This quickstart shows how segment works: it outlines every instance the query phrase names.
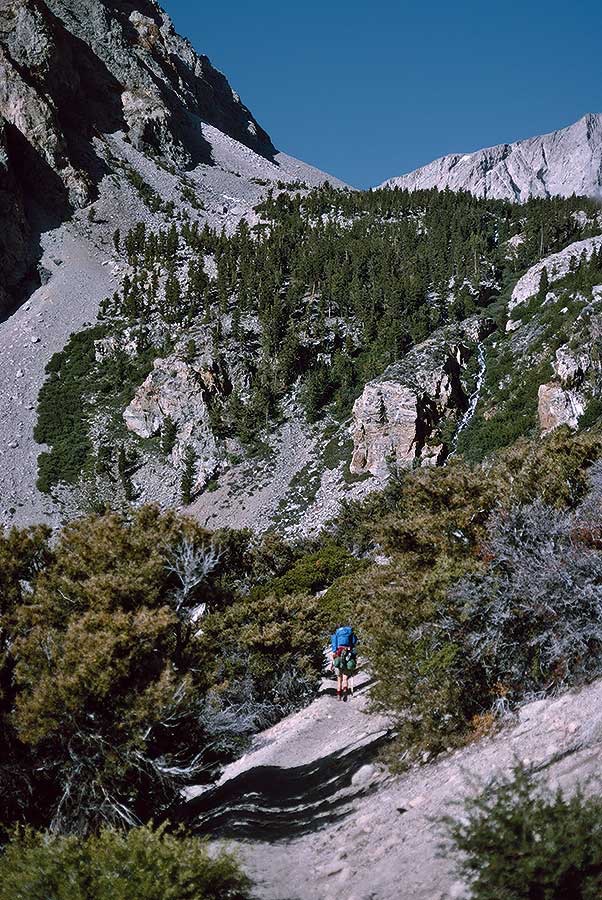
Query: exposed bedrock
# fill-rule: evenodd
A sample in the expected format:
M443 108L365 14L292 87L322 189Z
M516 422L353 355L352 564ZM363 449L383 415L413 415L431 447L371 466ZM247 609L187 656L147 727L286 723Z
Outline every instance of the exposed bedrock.
M218 470L224 458L227 443L215 436L212 421L212 402L226 398L234 388L244 396L248 388L245 368L234 349L225 351L220 359L216 359L213 352L210 329L201 327L194 332L195 353L192 358L186 354L186 346L178 345L170 357L155 359L151 373L139 387L123 414L126 427L132 432L143 438L149 438L162 433L168 419L175 427L174 443L171 453L171 461L176 466L181 465L188 447L195 453L195 491L199 491Z
M562 250L545 258L534 265L518 280L513 290L509 305L510 311L536 294L539 288L543 270L545 269L550 284L564 278L575 264L583 257L590 259L593 253L598 252L602 246L602 236L597 236L572 243Z
M0 312L5 311L27 293L24 277L33 273L40 256L40 234L58 226L70 213L96 199L99 180L116 168L102 136L122 131L133 147L183 171L201 162L212 163L211 144L202 134L206 122L270 160L276 154L270 139L220 73L184 39L177 35L169 18L156 3L145 0L5 0L0 5L0 228Z
M170 820L184 822L198 834L272 842L318 831L350 813L358 799L369 795L389 780L383 766L374 761L377 752L390 737L390 723L385 716L368 712L370 674L361 669L355 677L355 694L347 703L336 703L334 681L324 679L318 697L307 707L289 716L256 737L253 745L246 754L226 767L216 785L194 785L186 789L187 801L169 813Z
M378 749L387 739L388 731L376 731L359 740L353 745L298 766L267 765L250 768L191 799L178 810L173 818L185 822L197 834L227 838L249 838L266 841L277 840L314 831L339 819L355 800L376 789L380 782L377 769L368 768Z
M586 345L577 351L565 346L558 348L552 366L555 376L554 380L541 385L538 392L538 415L540 428L543 433L547 433L562 425L566 425L573 429L577 428L580 416L585 412L588 396L591 392L588 376L599 372L599 364L593 357L590 346Z
M602 114L588 114L569 126L550 133L507 144L502 144L468 153L455 153L438 159L410 173L389 179L381 186L411 190L434 188L469 191L477 196L524 202L531 197L565 196L578 195L602 196Z
M454 427L468 407L472 387L466 366L475 356L478 342L490 329L490 323L471 320L463 325L441 331L409 352L402 360L386 369L382 376L368 383L354 405L352 429L354 448L350 469L353 474L371 473L381 477L386 476L391 466L408 467L417 464L440 464L449 455Z

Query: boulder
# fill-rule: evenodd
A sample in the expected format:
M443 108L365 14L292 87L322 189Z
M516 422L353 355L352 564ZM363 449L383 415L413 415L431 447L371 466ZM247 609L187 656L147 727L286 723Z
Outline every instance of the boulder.
M583 414L585 407L583 400L576 392L563 388L561 384L553 382L540 385L538 393L538 414L540 429L545 434L562 425L566 425L572 428L577 428L579 417Z
M387 477L391 466L409 467L415 464L441 464L452 448L442 437L441 428L450 417L458 422L468 408L472 385L468 385L464 370L488 324L469 320L456 328L443 329L408 353L401 361L391 366L378 378L368 383L354 405L351 430L354 443L350 471L355 474L370 473L380 478Z

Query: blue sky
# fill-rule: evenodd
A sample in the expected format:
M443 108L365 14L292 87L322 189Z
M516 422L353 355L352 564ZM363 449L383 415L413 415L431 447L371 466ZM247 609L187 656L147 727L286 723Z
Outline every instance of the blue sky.
M602 112L602 3L598 0L534 0L491 2L472 0L407 2L319 0L296 2L257 0L214 3L162 0L178 29L222 71L278 147L359 187L368 187L450 152L467 151L552 130L571 123L586 112Z

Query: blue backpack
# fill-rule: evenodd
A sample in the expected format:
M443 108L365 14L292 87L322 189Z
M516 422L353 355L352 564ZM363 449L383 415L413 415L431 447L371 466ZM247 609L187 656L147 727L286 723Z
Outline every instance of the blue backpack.
M341 646L347 646L353 648L357 642L357 638L353 631L352 627L348 626L339 627L331 639L332 650L335 651Z

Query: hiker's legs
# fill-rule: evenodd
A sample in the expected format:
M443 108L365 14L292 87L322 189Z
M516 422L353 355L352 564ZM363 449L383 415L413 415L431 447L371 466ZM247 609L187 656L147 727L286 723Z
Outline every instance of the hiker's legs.
M337 697L340 698L342 693L342 690L343 676L342 672L337 667Z

